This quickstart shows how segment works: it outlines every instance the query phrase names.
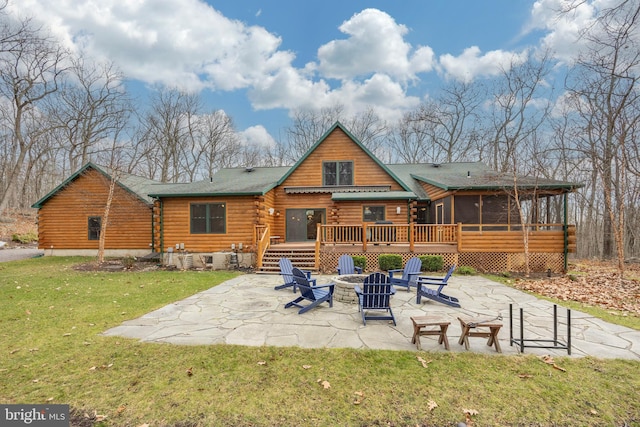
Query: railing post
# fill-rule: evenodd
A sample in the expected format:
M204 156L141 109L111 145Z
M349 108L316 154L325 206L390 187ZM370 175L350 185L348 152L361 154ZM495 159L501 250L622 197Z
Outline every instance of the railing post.
M366 252L367 250L367 231L368 225L367 223L363 223L361 227L362 227L362 242L363 252Z

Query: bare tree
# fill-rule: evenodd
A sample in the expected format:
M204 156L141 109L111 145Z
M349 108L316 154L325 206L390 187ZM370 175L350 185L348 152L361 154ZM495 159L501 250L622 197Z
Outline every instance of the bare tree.
M338 104L330 108L324 108L320 110L298 110L294 112L293 123L286 131L287 135L287 149L283 151L286 155L285 163L293 163L306 153L311 146L316 143L329 128L338 121L344 125L361 143L374 153L378 152L382 149L388 130L386 122L379 117L371 107L360 114L346 115L344 106Z
M110 148L101 143L120 130L126 123L131 111L131 105L122 83L124 77L112 63L96 63L83 57L71 59L70 73L61 88L57 97L49 101L47 112L60 128L61 142L67 152L69 170L74 171L91 159L93 154Z
M293 114L293 122L291 126L286 129L287 147L284 151L286 154L285 163L294 163L304 155L333 124L341 119L344 111L344 106L338 105L331 108L325 108L319 111L307 109L296 110Z
M208 179L214 175L221 168L233 166L235 162L239 162L240 143L231 118L223 110L219 110L212 112L199 115L196 119L194 125L194 132L192 156L193 170L193 180L197 177Z
M422 105L418 113L419 119L426 122L425 129L429 132L428 139L434 150L431 159L435 162L452 162L465 158L467 154L473 147L475 130L478 125L478 110L484 99L484 86L480 83L464 83L454 82L443 89L439 95L432 100Z
M540 171L527 166L536 153L536 144L540 139L539 133L546 122L550 109L549 102L541 102L543 91L547 95L544 83L549 70L549 55L545 54L539 57L532 56L522 64L512 63L510 67L504 70L502 75L494 87L491 114L491 123L485 131L487 135L491 135L486 146L480 148L480 154L486 155L492 166L512 179L513 186L504 190L510 193L514 201L521 228L525 260L525 273L529 275L530 267L529 237L530 229L527 220L536 214L538 203L536 185L529 182L523 183L521 177L526 174L535 181L541 175Z
M5 210L20 185L20 177L29 153L41 140L40 136L47 131L46 122L41 120L40 108L45 100L56 93L63 75L66 70L65 61L69 54L44 32L30 29L28 22L22 21L16 31L14 25L7 23L0 26L0 30L8 32L0 36L0 40L5 42L0 49L0 94L6 101L0 107L1 119L6 130L7 153L9 161L5 160L3 178L0 188L0 214ZM14 36L17 30L19 36Z
M480 156L496 169L501 172L510 172L514 163L520 159L520 148L545 122L550 109L550 103L544 100L549 96L548 89L545 85L545 79L549 72L549 57L547 53L539 57L531 57L525 62L520 64L512 63L510 67L504 70L500 78L493 87L491 109L491 122L485 132L488 137L487 144L480 148Z
M140 142L145 146L144 153L146 157L145 161L149 168L158 168L157 172L158 176L151 176L165 182L179 182L189 174L184 168L183 158L186 151L186 147L193 146L194 130L194 123L199 113L201 101L197 95L190 94L174 89L163 88L156 92L152 97L149 111L142 117Z
M419 111L413 111L405 113L388 135L388 142L390 151L394 153L392 162L398 160L405 163L419 163L427 161L430 159L435 162L437 161L431 151L434 147L431 136L434 132L430 127L431 123L423 119L427 106L422 106Z
M604 199L603 245L602 254L606 259L617 255L619 272L624 272L625 222L624 214L627 206L628 173L633 170L629 161L638 144L633 138L640 121L638 104L640 100L639 82L640 54L640 41L639 33L640 6L637 2L623 1L616 7L603 11L594 25L586 30L583 36L588 48L581 56L567 85L572 95L573 106L579 119L579 149L589 160L599 179Z

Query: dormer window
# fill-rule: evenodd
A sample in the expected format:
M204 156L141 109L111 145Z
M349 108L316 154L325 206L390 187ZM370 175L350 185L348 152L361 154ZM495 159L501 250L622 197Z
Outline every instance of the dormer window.
M344 186L353 185L353 161L325 161L323 164L323 186Z

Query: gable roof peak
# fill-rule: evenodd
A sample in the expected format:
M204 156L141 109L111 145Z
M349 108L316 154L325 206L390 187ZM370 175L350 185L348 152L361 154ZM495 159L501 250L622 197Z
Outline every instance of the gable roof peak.
M306 160L312 152L316 150L321 143L328 138L328 136L338 128L343 132L366 154L406 191L411 191L407 184L397 177L392 170L391 170L379 159L357 138L339 121L336 121L305 153L289 170L286 174L284 174L278 182L279 186Z

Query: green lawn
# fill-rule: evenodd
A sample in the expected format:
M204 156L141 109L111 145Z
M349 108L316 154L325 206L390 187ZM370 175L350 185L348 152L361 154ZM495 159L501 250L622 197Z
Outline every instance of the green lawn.
M640 361L556 358L555 363L562 371L534 356L477 355L472 353L422 352L225 346L183 346L144 343L117 337L103 337L100 333L127 320L216 285L238 274L233 272L148 272L100 273L75 271L72 266L87 259L50 257L0 264L0 403L68 403L76 416L102 420L95 424L105 426L300 426L449 426L465 420L465 410L472 411L475 426L527 426L640 426Z

